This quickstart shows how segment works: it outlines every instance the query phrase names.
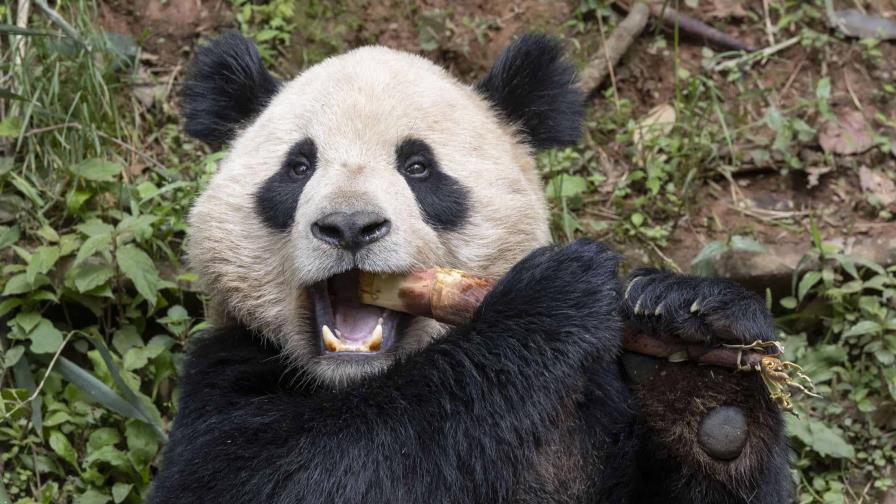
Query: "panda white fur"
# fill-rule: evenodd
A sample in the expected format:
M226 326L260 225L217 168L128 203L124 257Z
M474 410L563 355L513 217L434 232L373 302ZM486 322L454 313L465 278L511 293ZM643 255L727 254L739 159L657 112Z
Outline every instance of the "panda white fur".
M538 150L577 142L584 105L558 41L530 34L514 42L477 86L464 85L424 58L381 47L364 47L326 60L282 84L266 71L252 43L231 32L199 50L182 93L186 132L212 145L229 145L229 152L190 214L189 260L211 296L213 331L196 341L182 377L178 415L149 502L785 502L790 488L781 418L758 379L690 366L642 365L663 370L626 382L618 358L622 322L699 341L774 339L771 318L758 299L730 283L639 270L623 294L613 254L600 245L585 241L549 248L548 214L532 154ZM405 272L437 265L502 279L469 325L458 328L357 304L357 271ZM724 454L696 440L708 432L734 448Z

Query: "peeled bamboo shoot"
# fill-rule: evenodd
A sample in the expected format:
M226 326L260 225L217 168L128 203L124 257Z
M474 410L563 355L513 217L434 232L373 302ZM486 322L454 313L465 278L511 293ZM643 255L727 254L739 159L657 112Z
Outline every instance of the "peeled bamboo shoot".
M429 318L451 325L459 325L470 321L481 302L494 285L495 281L474 276L461 271L444 268L432 268L404 275L377 274L362 272L360 283L360 297L362 303ZM766 347L756 346L733 348L726 346L708 346L654 337L626 328L621 344L625 350L675 361L683 360L738 369L760 370L764 359L775 359L775 354L767 354Z

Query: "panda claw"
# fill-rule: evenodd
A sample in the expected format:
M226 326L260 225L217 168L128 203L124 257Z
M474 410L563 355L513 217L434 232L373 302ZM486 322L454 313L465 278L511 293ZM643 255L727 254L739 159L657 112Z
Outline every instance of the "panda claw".
M646 312L641 308L641 304L643 299L642 295L637 301L634 308L634 313L637 315L642 315Z
M640 279L644 278L639 276L632 279L631 280L628 284L625 291L624 295L624 299L629 299L631 290L637 281L642 280Z
M696 313L700 311L701 307L701 300L699 297L698 299L694 301L690 308L690 313Z

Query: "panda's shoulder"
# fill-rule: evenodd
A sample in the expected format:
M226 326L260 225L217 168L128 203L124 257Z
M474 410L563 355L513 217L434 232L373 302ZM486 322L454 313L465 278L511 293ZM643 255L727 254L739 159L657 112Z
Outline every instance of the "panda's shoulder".
M272 388L277 387L286 371L286 366L280 353L261 336L241 327L209 329L194 336L188 344L187 357L183 367L182 383L189 392L205 395L216 391L227 390L233 391L234 387L242 387L246 386Z

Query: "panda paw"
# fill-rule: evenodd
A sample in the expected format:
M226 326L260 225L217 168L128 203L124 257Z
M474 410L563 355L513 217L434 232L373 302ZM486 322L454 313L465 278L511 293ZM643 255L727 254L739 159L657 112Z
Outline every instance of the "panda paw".
M647 268L635 270L629 277L622 301L622 315L627 323L648 334L674 335L688 342L701 343L715 342L733 344L748 344L757 340L776 340L773 318L760 297L730 280L685 276Z
M483 302L477 315L478 322L508 322L518 326L547 329L556 334L568 334L572 332L601 333L619 324L617 309L621 287L617 272L618 256L603 245L589 240L578 240L567 245L543 247L532 252L513 267L496 285Z

